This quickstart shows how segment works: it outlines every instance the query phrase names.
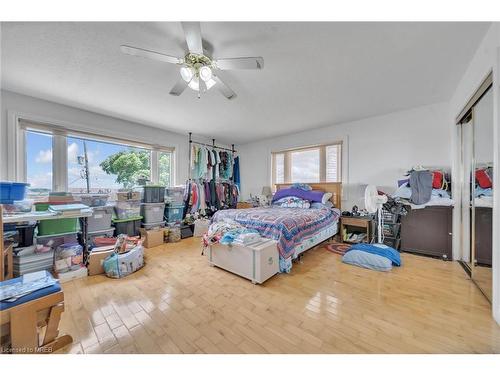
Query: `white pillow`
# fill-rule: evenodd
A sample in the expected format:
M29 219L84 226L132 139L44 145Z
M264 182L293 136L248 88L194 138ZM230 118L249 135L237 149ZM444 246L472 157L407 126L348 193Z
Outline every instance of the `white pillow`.
M330 199L333 195L332 193L328 192L326 193L324 193L322 198L322 202L320 203L325 204L326 204Z

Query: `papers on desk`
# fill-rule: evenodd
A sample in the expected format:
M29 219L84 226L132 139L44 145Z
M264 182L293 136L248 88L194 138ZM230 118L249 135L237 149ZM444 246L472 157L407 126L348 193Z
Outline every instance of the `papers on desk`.
M40 271L38 272L28 273L21 277L11 280L7 283L4 282L0 283L0 301L13 302L18 299L33 292L53 285L57 283L57 280L53 278L51 274L46 271Z

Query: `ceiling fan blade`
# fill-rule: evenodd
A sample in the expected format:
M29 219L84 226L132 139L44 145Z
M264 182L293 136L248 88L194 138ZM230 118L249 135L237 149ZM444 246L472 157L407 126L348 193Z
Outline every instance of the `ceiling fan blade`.
M214 62L218 69L222 70L243 69L263 69L264 65L264 59L261 57L242 57L240 58L229 58L215 59Z
M207 91L207 87L206 82L201 79L199 79L199 92L203 94L205 94Z
M200 22L182 22L182 25L184 32L188 48L191 53L196 54L203 55L203 49L201 31Z
M152 51L140 48L124 45L120 47L123 53L130 55L142 57L160 61L170 63L177 64L181 64L185 61L181 58L175 57Z
M170 91L170 94L176 96L180 96L184 91L188 85L188 83L181 78L180 78Z
M236 93L216 75L213 75L213 78L216 82L215 86L226 98L230 100L235 98L236 97Z

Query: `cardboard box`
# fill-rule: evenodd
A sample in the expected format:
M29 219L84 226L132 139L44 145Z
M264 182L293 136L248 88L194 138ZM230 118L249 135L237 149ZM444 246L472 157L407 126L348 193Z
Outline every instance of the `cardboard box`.
M150 248L162 245L164 242L164 229L148 230L143 229L145 228L141 228L140 231L141 235L141 239L143 239L143 246L146 248Z
M129 191L127 192L118 192L116 193L117 197L117 201L131 201L129 200L136 201L141 200L141 192Z
M109 245L111 246L106 246L95 248L92 250L88 257L88 272L89 276L104 274L103 263L108 256L113 254L114 250L114 245Z

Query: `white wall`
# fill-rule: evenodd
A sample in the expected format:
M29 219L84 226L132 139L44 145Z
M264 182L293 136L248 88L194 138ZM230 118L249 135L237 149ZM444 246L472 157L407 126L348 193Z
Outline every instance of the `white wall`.
M500 155L499 151L500 139L500 96L499 80L500 54L500 23L493 23L478 48L468 68L459 83L450 101L449 129L452 137L453 159L453 176L458 177L459 159L459 153L458 140L455 123L455 118L488 74L493 70L493 108L494 112L493 137L494 187L500 186L500 173L496 173L500 167ZM496 188L494 192L493 225L493 295L492 305L494 318L500 325L500 234L498 229L500 225L500 212L499 208L500 196L500 189ZM454 226L454 234L459 233L459 212L455 209ZM459 239L454 235L454 251L459 248Z
M141 142L164 146L175 147L176 154L175 167L175 180L177 184L182 184L186 180L188 172L188 140L187 135L170 132L139 124L118 119L40 99L2 90L1 94L0 157L0 179L8 179L7 132L8 113L11 111L55 120L61 123L80 125L98 134L115 135L119 134L123 138L134 140Z
M448 124L448 103L440 103L389 114L279 137L239 146L241 162L242 195L247 198L251 194L260 194L263 185L270 185L271 167L271 152L301 146L325 143L342 140L346 143L347 161L343 159L343 165L348 167L344 176L343 209L349 209L355 204L363 208L361 184L374 184L384 191L391 192L395 189L397 180L403 178L404 173L414 165L422 165L432 167L445 167L449 169L451 165L451 147Z

